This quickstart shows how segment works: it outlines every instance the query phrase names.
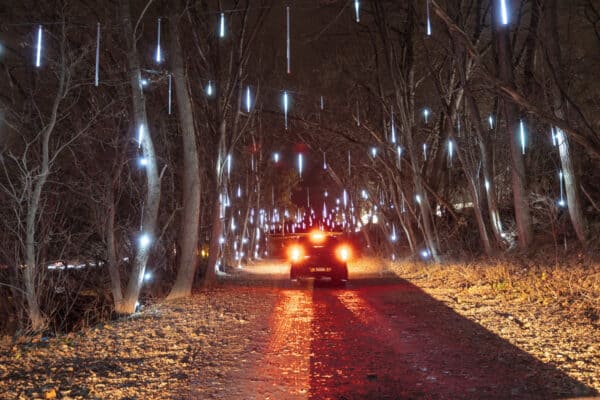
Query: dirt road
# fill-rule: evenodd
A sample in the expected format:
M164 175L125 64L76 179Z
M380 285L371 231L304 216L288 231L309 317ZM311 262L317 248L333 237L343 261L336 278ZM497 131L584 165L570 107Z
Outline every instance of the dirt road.
M287 286L287 266L279 264L260 264L246 270L243 281L279 285L274 313L269 320L268 335L250 364L231 375L231 383L225 393L211 393L216 397L247 399L450 399L470 398L481 399L530 398L550 399L572 397L592 394L593 390L563 374L552 366L543 363L432 298L416 287L388 272L374 268L370 271L359 273L351 270L351 281L343 288L308 281L292 287Z

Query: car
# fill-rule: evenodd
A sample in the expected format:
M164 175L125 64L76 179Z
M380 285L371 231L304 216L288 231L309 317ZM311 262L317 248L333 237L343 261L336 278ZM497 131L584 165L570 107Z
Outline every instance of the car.
M290 274L291 280L297 280L303 278L327 279L335 283L342 284L348 280L348 269L347 264L352 254L352 249L350 245L342 240L338 236L322 231L313 231L307 235L299 237L288 246L288 257L291 263Z

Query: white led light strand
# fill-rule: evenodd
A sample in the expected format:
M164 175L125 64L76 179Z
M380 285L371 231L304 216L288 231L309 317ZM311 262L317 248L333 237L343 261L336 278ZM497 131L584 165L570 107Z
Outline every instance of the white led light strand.
M220 38L224 38L225 36L225 14L222 12L220 15L219 32L219 36Z
M158 18L157 25L157 45L156 49L155 60L157 63L161 63L163 61L161 49L161 18Z
M172 74L169 74L168 77L168 115L171 115L172 113Z
M99 83L99 73L100 51L100 23L97 23L97 33L96 44L95 65L95 86L98 87Z
M355 0L354 3L355 15L355 19L358 24L360 21L360 4L359 0Z
M290 7L286 5L286 56L287 70L287 74L291 74L291 59L290 38Z
M284 91L283 96L284 117L284 121L286 131L288 128L288 110L289 104L288 95L287 91Z
M507 0L500 0L500 5L501 21L502 25L507 25L509 22L508 15Z
M519 123L519 128L520 140L523 156L525 153L526 142L525 135L525 130L524 125L522 120L520 120Z
M429 0L426 0L426 32L427 36L431 36L432 34L431 22L430 15L430 9Z
M41 65L41 61L42 41L42 37L43 33L42 28L43 30L42 25L38 26L37 38L36 55L36 59L35 66L39 68Z

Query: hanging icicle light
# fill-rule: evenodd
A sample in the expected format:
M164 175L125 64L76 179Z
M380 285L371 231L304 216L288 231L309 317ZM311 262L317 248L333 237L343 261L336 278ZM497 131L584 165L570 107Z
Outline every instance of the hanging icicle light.
M556 147L558 144L556 132L554 127L551 127L551 137L553 146Z
M324 98L321 94L320 99L320 109L323 110L324 110Z
M360 4L359 0L354 0L355 18L356 22L359 23L360 21Z
M97 26L97 33L96 44L95 65L95 86L98 87L99 85L99 72L100 50L100 24L98 21Z
M291 74L291 63L290 32L290 6L286 6L286 56L287 70L287 74Z
M348 195L346 190L344 188L343 193L343 202L344 208L347 208L348 200Z
M348 175L350 178L351 174L351 153L352 152L348 151Z
M427 36L431 36L432 35L432 31L430 15L430 7L429 0L426 0L426 32Z
M172 74L169 74L168 77L168 115L171 115L172 113Z
M489 191L490 187L490 182L486 179L484 183L484 188L485 186L486 191Z
M564 199L564 193L563 180L564 178L562 170L560 170L559 173L560 194L560 198L558 204L560 207L564 207L566 203Z
M423 114L425 122L425 124L428 124L428 118L430 114L430 110L428 108L424 108L423 110Z
M452 139L449 139L448 144L448 154L450 162L450 165L452 165L453 156L454 148L453 142Z
M251 107L251 93L250 86L247 86L246 91L245 101L246 105L246 109L247 113L250 113Z
M356 121L358 127L359 125L359 128L361 124L360 117L360 105L358 100L356 100Z
M214 91L213 85L212 81L209 80L206 88L206 92L207 96L211 97L213 95Z
M220 38L224 38L225 36L225 14L222 12L220 15L219 32L219 36Z
M299 176L302 177L303 165L303 157L302 153L299 153L298 156L298 168Z
M242 190L240 185L238 184L237 192L237 196L239 199L242 195Z
M273 155L273 159L275 163L279 163L280 158L280 154L277 152L276 151Z
M394 242L397 240L397 237L395 225L394 223L392 226L392 232L390 238L391 241Z
M502 25L508 25L509 21L508 13L507 0L500 0L500 11L501 21Z
M520 140L522 151L523 156L525 153L526 142L525 137L525 130L524 125L522 120L520 120L519 123L519 128Z
M283 100L284 116L284 120L285 128L287 131L288 127L288 110L289 104L288 95L287 91L284 91L283 96Z
M372 147L370 150L370 151L372 158L375 158L377 155L377 149L376 147Z
M416 194L415 197L416 202L419 204L421 204L421 196L418 194Z
M493 129L494 127L494 119L492 114L490 114L488 118L488 121L490 129Z
M42 39L43 31L42 24L38 26L37 36L37 40L35 64L36 67L41 67L41 61L42 43Z
M230 177L232 165L232 158L231 154L228 154L226 159L227 169L227 173L228 177Z
M323 152L323 170L327 170L328 166L327 168L326 155L326 154L327 153Z
M399 169L401 170L402 164L401 159L403 150L401 146L397 146L397 150L398 164Z
M157 25L157 45L156 49L155 60L157 63L161 63L163 61L161 49L161 18L158 18Z
M394 112L392 107L391 114L391 131L390 140L392 144L395 144L396 142L396 133L394 117Z
M427 159L427 143L423 143L423 153L424 161L428 160Z
M369 199L368 198L368 194L366 190L364 188L361 192L361 197L365 200Z

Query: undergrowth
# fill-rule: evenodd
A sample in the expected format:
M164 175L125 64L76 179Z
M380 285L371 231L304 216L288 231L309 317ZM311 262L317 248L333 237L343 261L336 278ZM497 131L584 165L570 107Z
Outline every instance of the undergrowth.
M542 258L525 260L508 258L465 263L428 264L415 262L390 262L390 269L401 277L411 280L426 278L429 286L452 288L460 292L494 295L506 301L539 304L545 306L557 306L567 309L575 315L583 316L593 322L598 322L600 314L600 263L587 259L580 255L573 255L563 260L558 264L545 262Z

